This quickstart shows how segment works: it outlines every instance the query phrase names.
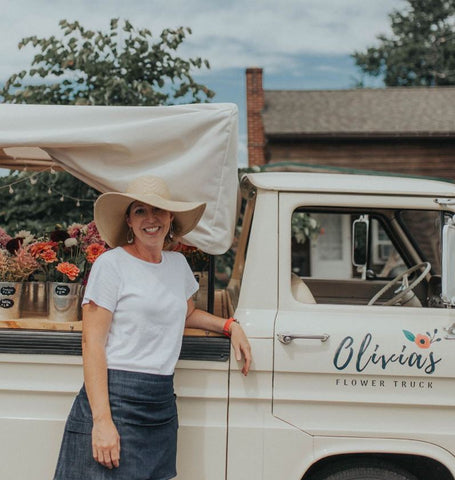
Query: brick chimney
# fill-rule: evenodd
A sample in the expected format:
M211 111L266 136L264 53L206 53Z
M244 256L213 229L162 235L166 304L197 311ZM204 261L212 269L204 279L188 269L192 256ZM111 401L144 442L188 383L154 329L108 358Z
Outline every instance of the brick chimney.
M250 167L265 164L265 138L262 117L262 113L265 104L262 77L263 72L262 68L247 68L246 73L247 112L248 149L248 163Z

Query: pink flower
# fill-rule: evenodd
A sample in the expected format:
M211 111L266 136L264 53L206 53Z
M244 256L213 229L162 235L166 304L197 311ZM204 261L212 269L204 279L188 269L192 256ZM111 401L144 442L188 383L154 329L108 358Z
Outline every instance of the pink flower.
M73 223L68 227L67 232L71 238L76 238L80 235L82 230L84 226L82 224L78 223Z
M7 243L13 238L9 235L7 233L4 229L0 227L0 247L5 248Z
M87 225L87 232L83 240L84 245L89 245L95 243L105 245L105 242L102 240L95 223L96 222L92 221Z

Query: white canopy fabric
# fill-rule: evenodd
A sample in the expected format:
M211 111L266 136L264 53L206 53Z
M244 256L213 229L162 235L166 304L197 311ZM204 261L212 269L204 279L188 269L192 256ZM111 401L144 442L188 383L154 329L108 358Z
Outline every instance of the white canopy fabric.
M145 175L156 175L167 180L173 199L184 201L202 201L207 203L207 208L197 228L185 237L185 242L211 254L222 254L230 247L234 234L238 186L237 163L238 111L235 104L198 104L158 107L121 107L30 105L0 104L0 147L6 152L14 152L14 147L39 147L52 157L58 165L86 183L102 192L111 191L123 191L132 179Z

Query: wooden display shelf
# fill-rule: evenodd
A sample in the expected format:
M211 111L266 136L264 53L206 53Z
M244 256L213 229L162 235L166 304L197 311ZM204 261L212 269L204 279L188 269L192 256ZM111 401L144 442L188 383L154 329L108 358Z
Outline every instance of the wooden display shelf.
M12 320L0 320L0 329L13 329L36 330L63 331L82 331L82 321L68 322L58 322L52 321L44 317L28 317Z
M69 332L73 331L76 332L82 332L82 321L70 322L60 322L52 321L44 317L28 317L12 320L0 320L0 329L11 329L34 330L58 331ZM219 337L224 335L199 329L185 328L184 336L199 337Z

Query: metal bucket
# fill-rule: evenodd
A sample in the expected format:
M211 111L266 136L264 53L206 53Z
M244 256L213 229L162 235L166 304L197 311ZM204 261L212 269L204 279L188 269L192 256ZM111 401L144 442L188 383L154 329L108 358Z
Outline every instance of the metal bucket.
M79 316L80 308L79 309L81 284L77 283L70 283L50 282L48 295L49 303L49 320L60 322L71 322L79 320Z
M23 283L19 282L0 282L0 320L7 320L16 319L20 318L20 301Z
M21 302L21 313L22 317L47 316L48 312L47 286L46 282L24 282L22 291Z
M197 292L193 296L193 300L195 304L196 308L207 310L208 304L208 272L194 272L194 276L196 280L199 284L199 288Z

